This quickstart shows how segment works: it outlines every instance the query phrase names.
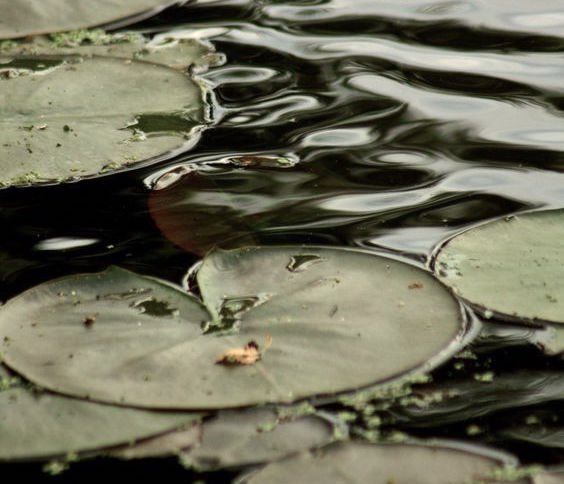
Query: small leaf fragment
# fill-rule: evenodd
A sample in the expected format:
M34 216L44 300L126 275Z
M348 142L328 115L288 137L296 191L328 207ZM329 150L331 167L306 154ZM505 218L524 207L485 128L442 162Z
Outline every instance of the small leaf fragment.
M218 357L215 364L220 364L228 366L245 365L250 365L254 364L262 358L262 354L272 345L272 337L267 334L265 341L265 350L261 353L259 345L253 340L249 341L243 348L233 348L228 350Z

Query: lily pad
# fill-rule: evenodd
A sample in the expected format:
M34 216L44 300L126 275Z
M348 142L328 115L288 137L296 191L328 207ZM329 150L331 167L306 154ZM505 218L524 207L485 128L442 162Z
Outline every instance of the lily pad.
M315 395L334 394L429 370L459 350L464 324L457 301L430 274L405 263L354 250L290 246L213 252L205 258L198 272L199 285L207 310L199 301L171 285L116 268L97 274L78 275L51 281L26 291L0 308L0 346L6 364L42 386L66 394L120 404L161 408L212 409L281 402L288 403ZM261 357L249 365L216 364L228 350L254 346ZM265 352L263 344L271 338L272 346ZM73 354L72 364L68 363L68 354Z
M468 482L482 482L480 478L491 478L491 473L504 462L503 455L473 452L471 446L467 452L461 448L453 448L437 445L379 445L357 442L349 442L335 445L315 453L307 453L270 464L246 480L250 484L270 483L274 484L298 481L310 484L325 483L363 484L368 482L376 484L403 483L434 484L462 484Z
M128 460L135 459L161 457L179 453L198 444L201 438L201 425L197 423L183 428L166 433L161 435L136 442L130 445L111 450L107 455L117 458Z
M553 471L550 470L546 472L542 472L532 477L532 484L562 484L564 481L564 471L563 467Z
M164 432L201 418L201 414L180 412L158 412L107 405L41 392L33 392L23 387L16 387L0 392L0 461L13 460L43 459L113 446Z
M63 55L8 58L2 67L9 74L0 81L0 98L2 102L0 126L0 157L4 160L0 186L27 185L41 183L53 183L100 175L143 161L157 161L161 157L185 150L197 142L202 127L208 122L204 90L201 84L176 70L153 63L111 57L95 56L86 58Z
M0 43L0 55L5 58L15 57L44 56L79 56L83 57L102 56L144 61L161 64L180 70L191 68L204 71L209 65L214 65L221 62L222 58L209 43L204 43L196 39L184 38L172 32L160 34L150 39L137 32L127 32L116 34L109 34L100 29L92 31L80 31L73 34L60 34L55 39L44 36L31 38L31 41L10 43L4 46Z
M447 242L440 250L434 262L434 269L439 279L472 305L485 316L534 324L549 322L564 325L564 263L564 246L562 242L564 235L564 210L550 210L503 218L480 226L463 233Z
M0 10L2 14L0 18L0 39L10 39L40 34L72 30L91 27L120 21L120 25L125 25L156 14L163 8L180 2L167 0L99 0L88 2L80 0L22 0L0 0Z
M276 411L272 409L250 409L246 410L221 411L217 416L203 424L201 443L181 455L181 460L184 465L200 470L210 470L222 468L249 465L273 461L301 451L318 448L334 440L334 429L330 422L316 415L308 415L293 419L280 419Z

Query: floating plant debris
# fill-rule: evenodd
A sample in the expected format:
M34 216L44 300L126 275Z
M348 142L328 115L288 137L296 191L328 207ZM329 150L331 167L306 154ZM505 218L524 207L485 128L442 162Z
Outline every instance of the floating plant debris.
M71 276L42 284L18 296L0 308L0 337L10 341L0 345L6 364L36 383L62 393L118 404L158 408L213 409L267 403L288 403L313 395L338 393L405 376L406 372L426 372L460 349L464 323L457 301L429 274L411 265L355 250L287 246L211 252L196 273L203 304L175 286L113 267L102 273ZM234 331L206 332L207 320L220 325L226 300L247 301L250 294L269 294L267 300L238 314L241 323ZM132 311L131 302L139 287L150 291L151 297L177 310L170 313ZM291 272L286 268L296 254L305 253L324 261L299 272ZM96 322L86 330L75 322L97 313ZM409 281L423 281L425 287L415 292L407 288ZM216 364L217 355L223 355L237 368ZM127 294L126 298L99 297L105 294ZM271 336L275 343L261 359ZM254 342L267 341L260 350ZM233 363L234 349L241 360ZM73 363L67 363L72 352Z
M268 335L267 335L265 344L262 350L254 340L249 341L243 348L233 348L229 349L223 353L216 359L216 363L219 364L229 366L252 365L262 359L264 352L272 345L272 338Z
M496 220L467 231L451 239L441 248L434 262L434 270L440 280L484 314L489 311L488 315L507 320L537 324L545 322L564 324L564 297L559 297L564 291L564 244L564 210L552 210L524 214Z
M154 15L164 8L178 2L169 0L100 0L85 2L81 0L23 0L0 0L0 10L2 14L0 21L0 39L10 39L40 34L81 29L119 21L121 25L133 23L141 19Z

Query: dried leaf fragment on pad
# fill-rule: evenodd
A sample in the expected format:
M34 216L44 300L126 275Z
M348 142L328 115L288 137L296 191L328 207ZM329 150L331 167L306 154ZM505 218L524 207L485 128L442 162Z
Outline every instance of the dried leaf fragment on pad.
M228 366L245 365L250 365L254 364L262 358L262 354L272 345L272 338L269 334L265 339L265 345L264 352L261 353L259 345L253 340L249 341L243 348L233 348L226 351L216 359L216 364L220 364Z

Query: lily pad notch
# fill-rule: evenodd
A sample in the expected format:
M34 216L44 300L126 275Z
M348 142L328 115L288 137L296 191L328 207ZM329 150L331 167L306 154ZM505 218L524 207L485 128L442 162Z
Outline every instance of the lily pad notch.
M416 373L427 372L460 350L465 326L458 302L432 275L414 266L353 249L290 246L286 247L259 247L209 253L196 274L202 301L171 284L114 267L97 274L81 274L44 283L17 296L0 309L0 347L6 364L33 382L59 393L121 405L168 409L214 409L239 407L270 403L288 403L320 395L328 396L384 383ZM267 337L272 339L271 347L253 365L217 365L218 357L233 348L243 348L253 341L260 348ZM308 260L304 266L295 263L300 260ZM153 311L156 306L167 311Z

